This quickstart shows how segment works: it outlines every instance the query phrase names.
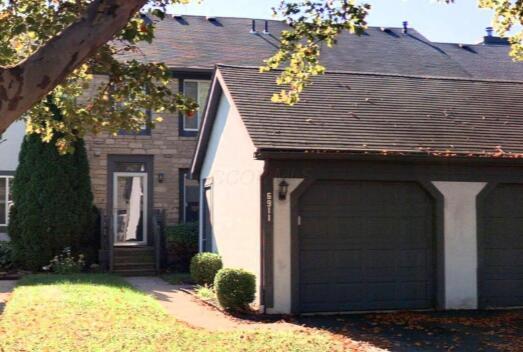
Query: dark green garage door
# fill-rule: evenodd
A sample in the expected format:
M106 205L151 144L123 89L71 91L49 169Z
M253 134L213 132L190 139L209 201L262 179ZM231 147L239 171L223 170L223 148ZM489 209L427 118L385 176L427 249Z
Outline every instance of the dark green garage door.
M508 307L523 306L523 185L515 184L501 184L489 192L480 202L480 214L478 246L479 250L479 303L481 308L494 307Z
M320 312L413 309L434 308L434 266L433 205L430 197L417 183L381 182L317 181L300 198L299 208L300 222L298 226L299 267L298 271L299 311L304 312Z

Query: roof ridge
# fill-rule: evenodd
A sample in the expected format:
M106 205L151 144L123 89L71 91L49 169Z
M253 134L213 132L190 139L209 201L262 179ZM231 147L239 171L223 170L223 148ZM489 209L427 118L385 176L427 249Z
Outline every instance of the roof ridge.
M498 83L504 83L523 84L523 80L511 80L489 79L485 79L470 77L449 77L443 76L421 75L416 75L398 74L392 73L370 72L365 72L345 70L326 70L324 74L342 74L351 75L374 76L391 77L406 78L429 79L434 80L457 81L483 82ZM220 64L216 64L216 68L224 67L228 68L249 69L254 69L259 70L259 66L248 66L236 65ZM273 71L282 71L282 69L277 69Z
M184 14L180 14L172 12L173 13L168 13L167 16L175 16L203 18L207 18L209 17L221 19L235 19L256 20L264 20L276 22L283 22L283 20L281 19L259 18L240 16L229 16L209 15L211 14L205 15Z
M209 15L203 15L187 14L169 13L166 15L175 16L181 16L203 18L211 17L221 19L219 18L226 19L234 19L257 20L264 20L276 22L286 22L282 19L266 18L253 17L241 16L231 16ZM403 27L399 26L375 25L365 27L368 29L382 30L382 28L388 29L392 29L403 30ZM413 30L417 33L420 33L413 27L408 30Z
M266 18L257 17L237 16L230 16L208 15L198 15L178 13L168 13L167 15L172 16L176 16L199 17L204 18L208 17L223 18L227 18L239 20L259 20L279 22L286 22L282 19ZM381 28L394 29L398 29L403 30L403 27L399 26L383 26L376 25L374 26L367 26L367 28L371 28L381 30ZM417 30L414 28L409 28L409 30Z

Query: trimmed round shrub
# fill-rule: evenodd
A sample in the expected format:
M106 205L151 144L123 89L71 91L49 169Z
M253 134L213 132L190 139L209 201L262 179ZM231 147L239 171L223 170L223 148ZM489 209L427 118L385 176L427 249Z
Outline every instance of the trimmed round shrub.
M199 253L194 256L191 261L190 268L191 277L197 284L202 285L212 285L217 272L223 267L222 259L218 254L205 252L206 253Z
M250 303L254 302L256 289L255 286L255 275L242 269L234 269L226 268L220 270L215 277L214 286L219 303L224 309L232 311L240 311L248 309Z

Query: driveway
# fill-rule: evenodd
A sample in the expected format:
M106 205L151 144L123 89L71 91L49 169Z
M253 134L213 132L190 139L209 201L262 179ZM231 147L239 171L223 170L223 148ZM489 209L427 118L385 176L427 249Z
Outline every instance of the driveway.
M401 313L330 316L301 317L292 319L294 323L316 328L329 330L341 338L346 337L352 340L364 342L372 346L395 352L407 351L411 352L424 351L507 351L514 352L523 351L523 310L509 310L505 311L466 311L419 313L415 312Z

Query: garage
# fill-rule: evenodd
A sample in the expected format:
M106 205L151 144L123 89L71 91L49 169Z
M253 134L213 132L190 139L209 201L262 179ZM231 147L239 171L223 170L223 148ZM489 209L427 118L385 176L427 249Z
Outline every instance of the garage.
M523 307L523 184L500 184L493 188L487 189L479 204L480 219L478 236L479 260L479 308Z
M298 251L296 261L295 303L299 312L328 312L415 309L430 309L435 307L435 243L433 214L434 202L421 185L414 182L341 181L316 181L307 188L299 198L298 210L297 243L294 248Z

